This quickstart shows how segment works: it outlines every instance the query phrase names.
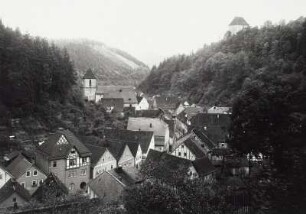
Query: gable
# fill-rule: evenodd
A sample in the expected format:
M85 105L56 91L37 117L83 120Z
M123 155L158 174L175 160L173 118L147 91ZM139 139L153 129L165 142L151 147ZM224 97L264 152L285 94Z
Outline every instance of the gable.
M102 156L100 158L96 165L110 161L116 161L115 157L110 153L108 149L106 149Z
M58 140L56 144L57 145L64 145L68 144L68 142L64 135L62 135Z
M133 158L133 155L131 151L127 145L125 145L125 147L123 151L121 156L120 157L118 162L119 162L129 159Z

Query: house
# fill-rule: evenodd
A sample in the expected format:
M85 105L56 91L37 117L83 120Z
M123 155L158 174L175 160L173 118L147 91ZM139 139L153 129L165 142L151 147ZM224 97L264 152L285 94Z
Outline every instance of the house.
M86 144L87 148L92 152L91 163L91 169L92 167L91 174L91 178L93 179L103 172L104 171L108 171L116 167L117 167L117 160L109 150L107 147L99 145L90 144Z
M158 118L154 118L136 117L129 117L128 121L127 130L138 131L150 131L154 133L154 140L155 146L154 144L154 149L161 151L168 151L169 147L169 127L167 123L166 123L162 120Z
M178 114L177 115L177 119L184 123L185 124L187 124L190 119L194 116L200 113L203 113L204 111L203 107L197 106L188 106L186 107L185 107L183 111L182 111Z
M58 201L63 200L69 193L69 191L67 187L52 173L50 173L47 177L45 181L39 186L37 190L33 193L32 198L37 200L38 201L43 203L49 200Z
M101 106L105 109L107 113L122 113L123 111L124 106L124 102L123 98L101 98L100 101L99 100Z
M188 124L188 129L190 130L195 129L200 130L210 139L216 144L220 147L225 148L226 146L227 148L226 141L229 136L229 135L228 131L230 126L231 120L230 114L217 114L201 113L196 115L191 118Z
M101 101L102 98L113 98L118 99L120 98L124 100L124 107L132 107L136 108L138 106L138 102L136 96L136 91L134 87L128 86L99 86L96 78L91 69L88 69L82 79L82 84L83 92L85 100L89 101L93 101L97 103Z
M108 129L104 130L105 139L113 140L117 140L122 142L135 143L140 145L142 154L143 161L146 157L149 151L149 149L154 149L154 135L153 131L135 131L129 130L111 129Z
M137 111L142 110L148 110L149 108L149 103L147 99L143 96L137 96L138 105L137 105L135 110Z
M33 194L46 178L47 177L45 173L36 165L32 162L27 159L26 157L21 154L19 154L7 167L8 171L19 184L29 191L30 194Z
M122 195L125 189L130 188L137 184L142 182L143 180L139 173L138 169L132 168L117 168L110 171L105 171L103 172L89 183L88 188L89 198L98 198L102 199L106 203L118 202L122 201Z
M147 110L140 110L136 111L135 116L136 117L140 117L155 118L162 118L164 114L164 112L160 109L149 109Z
M214 106L210 108L207 110L207 113L212 114L231 114L232 110L232 108L230 107L220 107Z
M171 154L178 157L183 158L194 161L194 160L202 158L206 156L204 152L202 147L192 138L188 138L179 145L177 145L175 149L174 147Z
M229 27L229 33L230 31L231 35L233 35L242 30L249 27L249 25L245 20L243 17L234 17L234 19L230 22Z
M139 168L141 164L143 155L142 154L142 150L140 144L136 142L128 142L127 144L134 158L134 166L137 168Z
M19 183L12 179L10 179L0 190L0 208L6 208L13 207L18 208L16 207L27 205L31 197L30 193L22 186Z
M136 108L138 105L137 97L136 92L134 88L129 86L98 86L96 92L96 102L98 102L103 98L122 98L124 101L124 107L131 107Z
M91 153L87 147L71 132L68 130L60 130L55 133L50 135L38 148L36 158L37 156L36 163L43 169L48 173L54 173L65 186L69 189L70 193L74 193L81 192L85 191L90 177L90 171Z
M177 108L180 104L180 102L178 98L173 96L154 96L153 99L153 108L156 109L160 109L164 111L168 111L172 113L174 113Z
M91 69L88 69L82 79L82 84L83 92L85 100L90 101L95 101L96 97L97 84L97 80Z
M152 177L150 178L156 179L164 183L172 185L176 182L180 180L200 178L208 182L212 182L216 171L214 167L206 157L198 159L194 161L172 155L165 152L161 152L153 150L150 150L147 158L143 166L146 169L146 173Z
M1 189L3 185L4 187L4 184L12 178L13 178L13 177L1 163L0 164L0 187Z

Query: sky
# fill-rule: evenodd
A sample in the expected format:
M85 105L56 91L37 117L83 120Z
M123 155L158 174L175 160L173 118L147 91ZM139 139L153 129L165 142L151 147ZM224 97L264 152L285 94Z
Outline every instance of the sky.
M189 54L196 51L204 45L220 40L228 29L228 25L235 16L242 16L252 26L262 26L267 19L277 24L282 20L288 21L297 19L301 16L306 16L306 0L0 0L0 18L5 25L14 28L19 28L21 32L50 39L90 39L102 42L109 46L124 50L150 66L157 65L166 58L179 54Z

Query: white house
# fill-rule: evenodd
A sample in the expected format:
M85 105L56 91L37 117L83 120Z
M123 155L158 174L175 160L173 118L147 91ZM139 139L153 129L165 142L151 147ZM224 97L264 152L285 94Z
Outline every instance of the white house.
M128 122L127 128L128 130L137 131L152 131L154 134L154 142L155 144L154 149L161 151L168 151L169 147L169 139L170 141L169 132L169 128L168 124L161 119L160 118L156 118L136 117L129 117Z
M174 147L173 150L171 154L178 157L187 159L192 161L197 159L205 157L205 154L200 145L196 142L195 142L193 138L188 138L179 145L177 145L175 149Z
M0 164L0 190L4 184L13 177L5 168L5 167Z
M149 108L149 104L148 100L144 97L139 97L141 96L137 97L138 103L138 105L137 105L135 110L139 111L140 110L148 110Z

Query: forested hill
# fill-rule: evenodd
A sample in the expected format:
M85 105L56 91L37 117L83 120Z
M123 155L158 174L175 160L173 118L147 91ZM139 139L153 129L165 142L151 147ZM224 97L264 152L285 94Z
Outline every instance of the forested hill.
M118 49L112 48L100 42L88 40L58 40L53 42L60 47L66 48L75 66L77 72L80 76L84 75L84 72L90 68L94 70L96 76L101 83L101 84L112 85L138 85L149 73L149 68L143 63L134 57L127 53L123 51Z
M175 56L167 59L158 66L152 68L150 75L138 86L145 92L151 94L172 94L182 96L196 103L209 104L230 105L238 94L254 84L260 85L272 81L278 80L291 82L292 87L299 87L301 80L305 78L306 68L306 23L304 17L283 25L275 25L267 24L261 28L252 28L242 31L235 35L228 37L217 43L204 47L196 52L196 54Z
M13 30L4 26L0 19L0 94L1 122L3 122L4 116L13 117L40 116L45 117L53 113L53 107L60 107L61 104L71 103L72 104L80 104L82 98L76 89L76 76L75 71L69 57L68 53L47 42L46 40L39 38L34 38L28 35L23 35L17 30Z

